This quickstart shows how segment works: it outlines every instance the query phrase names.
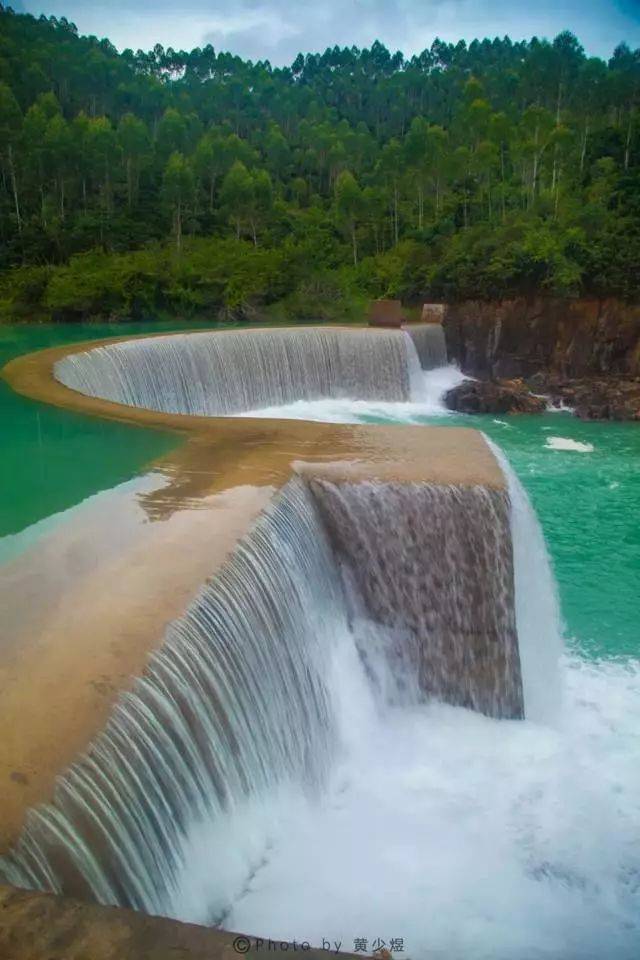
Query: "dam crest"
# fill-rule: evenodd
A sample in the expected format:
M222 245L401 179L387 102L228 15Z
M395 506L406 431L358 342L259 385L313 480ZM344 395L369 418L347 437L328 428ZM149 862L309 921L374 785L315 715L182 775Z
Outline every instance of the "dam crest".
M354 400L407 401L412 398L416 372L446 364L446 350L441 326L423 325L410 332L402 331L311 327L175 334L109 344L67 356L55 363L55 377L62 384L85 395L165 413L207 416L224 416L299 401L342 397Z

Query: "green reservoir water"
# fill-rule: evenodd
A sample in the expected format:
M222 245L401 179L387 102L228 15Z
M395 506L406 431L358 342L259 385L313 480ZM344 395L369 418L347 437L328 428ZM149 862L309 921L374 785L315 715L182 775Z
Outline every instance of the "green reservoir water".
M487 415L468 417L424 418L424 422L475 426L502 447L529 494L544 530L558 585L567 641L589 657L640 657L640 633L638 603L640 580L640 423L584 423L567 412L497 418ZM556 439L575 449L553 449Z
M16 533L41 520L76 505L91 495L131 478L151 461L179 443L176 436L83 416L29 400L14 393L4 381L0 379L0 538ZM0 367L18 355L57 345L130 333L169 329L169 325L51 325L0 327Z
M558 581L567 638L590 656L640 656L637 602L640 573L640 424L582 423L565 412L539 416L466 418L449 416L423 420L447 425L462 424L482 429L503 448L528 491L543 525ZM1 449L0 492L0 538L15 533L143 472L148 464L180 442L176 437L66 412L19 397L0 380ZM0 329L0 365L22 353L64 343L139 332L161 332L180 328L171 324L101 325L20 326ZM577 449L552 449L557 437L585 446ZM357 419L380 422L385 417L365 416Z
M512 417L497 424L493 418L485 418L484 430L506 453L527 490L542 523L558 582L567 638L577 643L583 652L595 656L640 656L640 633L638 603L640 580L640 423L584 423L566 412L539 416ZM592 451L551 449L548 445L552 437L566 438L593 447Z

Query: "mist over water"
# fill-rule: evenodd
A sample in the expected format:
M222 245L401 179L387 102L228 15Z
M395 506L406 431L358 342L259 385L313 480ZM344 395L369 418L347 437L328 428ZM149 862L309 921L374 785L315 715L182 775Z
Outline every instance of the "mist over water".
M640 772L627 747L640 725L640 676L637 670L619 665L599 667L567 658L562 669L563 704L555 728L526 722L495 721L461 709L439 705L387 710L356 690L353 677L336 670L334 693L348 701L351 718L358 704L361 719L325 794L315 803L293 800L273 823L265 860L231 910L226 925L277 937L341 940L351 950L354 937L403 938L410 957L484 958L635 957L640 939L638 924L638 831Z
M442 417L453 416L443 403L443 395L450 389L467 379L454 364L434 368L427 374L421 372L419 380L411 379L411 400L402 402L367 401L344 398L309 400L298 400L288 404L253 409L240 414L249 417L299 419L340 423L367 422L421 423L427 417Z

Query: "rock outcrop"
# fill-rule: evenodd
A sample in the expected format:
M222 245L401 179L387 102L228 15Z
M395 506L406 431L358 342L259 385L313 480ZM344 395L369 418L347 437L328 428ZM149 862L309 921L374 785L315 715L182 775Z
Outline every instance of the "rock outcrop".
M640 307L613 300L568 300L549 298L520 299L488 302L468 301L444 306L443 322L449 359L457 362L465 373L489 381L472 388L463 383L447 401L448 406L462 412L513 412L522 410L521 404L530 401L518 390L515 397L503 392L504 378L523 378L534 393L549 395L555 404L570 406L581 419L640 420Z
M554 405L571 407L577 417L586 420L629 420L640 421L640 378L628 379L610 377L608 378L592 378L563 381L552 381L548 383L546 390L550 396Z
M449 358L459 363L465 374L484 378L529 378L538 373L565 378L578 378L610 376L633 377L640 376L640 306L628 305L616 300L568 300L548 298L520 299L506 301L487 302L469 301L446 305L443 320Z
M465 414L486 413L542 413L547 407L544 399L533 394L521 380L497 381L467 380L445 393L444 402L449 409Z

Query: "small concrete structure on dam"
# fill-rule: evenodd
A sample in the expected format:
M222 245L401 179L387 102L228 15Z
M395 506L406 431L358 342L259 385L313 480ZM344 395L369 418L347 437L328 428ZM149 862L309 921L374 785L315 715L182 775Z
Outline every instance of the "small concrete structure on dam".
M220 824L244 802L261 803L289 782L318 793L340 747L329 664L336 637L349 636L376 698L398 705L436 699L493 717L518 720L536 707L530 664L531 637L517 600L519 555L513 532L514 482L479 431L459 427L338 424L252 417L255 410L322 398L411 402L425 371L447 362L442 328L431 322L399 330L317 327L188 333L99 342L32 354L9 363L2 375L17 392L70 410L175 432L181 443L133 486L106 494L11 563L0 587L0 605L6 611L0 710L7 733L0 748L0 879L7 885L173 917L195 824ZM35 902L7 893L7 929L15 944ZM209 923L225 928L225 915L213 898ZM201 956L186 940L184 956ZM36 949L47 948L44 930Z

